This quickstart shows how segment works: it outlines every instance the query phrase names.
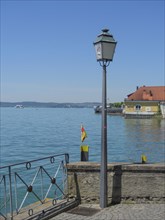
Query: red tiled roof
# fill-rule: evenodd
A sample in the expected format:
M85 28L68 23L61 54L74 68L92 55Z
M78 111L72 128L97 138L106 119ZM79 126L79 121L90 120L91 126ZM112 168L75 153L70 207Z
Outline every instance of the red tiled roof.
M144 101L142 100L146 101L144 100L153 101L165 101L165 86L144 86L139 88L135 91L135 92L128 95L128 100L139 100Z

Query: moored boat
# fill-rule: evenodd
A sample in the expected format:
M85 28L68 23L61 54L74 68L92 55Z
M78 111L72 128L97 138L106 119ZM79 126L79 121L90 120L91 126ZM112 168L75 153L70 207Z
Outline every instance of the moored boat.
M107 105L107 114L122 114L123 110L122 108L118 108L112 107L109 105ZM94 109L95 113L101 113L102 111L102 106L100 105L96 106L94 106Z

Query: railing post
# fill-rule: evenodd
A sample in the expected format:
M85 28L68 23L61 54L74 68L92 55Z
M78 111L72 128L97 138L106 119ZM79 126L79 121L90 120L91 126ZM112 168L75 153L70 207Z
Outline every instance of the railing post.
M69 162L69 154L67 152L65 155L65 158L66 166Z
M12 184L11 171L11 166L9 166L9 188L10 202L10 210L11 220L13 220L13 207L12 194Z
M3 176L4 182L4 198L5 208L5 212L7 218L7 194L6 183L6 179L5 175Z

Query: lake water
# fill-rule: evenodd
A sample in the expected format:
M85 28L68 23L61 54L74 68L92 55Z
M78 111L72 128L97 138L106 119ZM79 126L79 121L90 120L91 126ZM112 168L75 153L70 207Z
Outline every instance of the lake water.
M98 162L100 161L101 139L101 114L95 114L93 109L89 108L37 108L39 109L31 108L18 109L14 108L1 108L1 130L0 134L1 154L1 166L8 165L14 163L26 161L61 153L69 153L70 157L70 162L76 161L80 161L80 147L81 143L80 136L80 130L81 122L84 126L88 136L84 141L84 145L89 145L89 160ZM112 116L108 115L107 119L108 127L108 162L141 162L141 154L146 154L149 163L160 162L164 162L165 152L165 119L126 119L120 116Z

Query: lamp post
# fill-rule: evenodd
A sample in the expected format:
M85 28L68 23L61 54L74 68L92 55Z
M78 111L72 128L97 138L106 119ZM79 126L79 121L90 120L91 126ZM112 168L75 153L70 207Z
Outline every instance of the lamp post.
M103 29L101 34L97 36L96 40L94 43L94 45L96 53L96 58L97 60L103 68L102 81L102 118L101 139L101 158L100 179L100 207L103 208L107 207L107 106L106 97L107 93L106 88L106 67L111 63L109 62L113 60L114 51L115 53L116 42L111 34L108 33L109 29Z

